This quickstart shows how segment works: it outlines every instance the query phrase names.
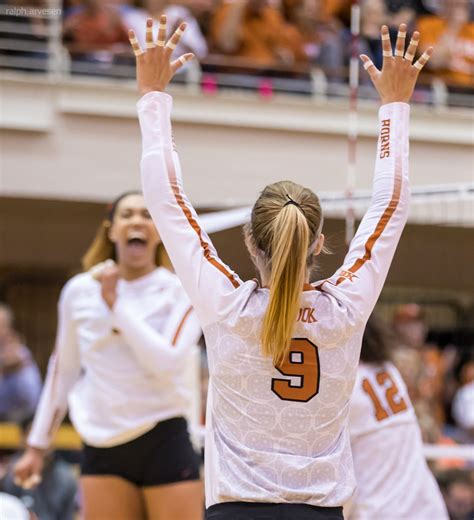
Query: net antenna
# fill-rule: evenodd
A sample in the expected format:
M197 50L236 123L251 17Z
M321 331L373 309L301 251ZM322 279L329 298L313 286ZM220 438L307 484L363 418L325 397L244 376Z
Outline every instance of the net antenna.
M360 32L360 0L352 0L351 5L351 43L350 48L351 52L349 74L349 85L350 89L349 100L348 148L348 156L346 182L346 200L345 223L345 240L347 245L349 245L355 233L355 216L353 196L355 187L356 177L357 144L358 134L358 108L359 72Z

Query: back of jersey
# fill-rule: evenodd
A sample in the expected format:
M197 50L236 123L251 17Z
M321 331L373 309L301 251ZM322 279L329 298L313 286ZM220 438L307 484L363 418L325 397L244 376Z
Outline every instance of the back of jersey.
M347 418L364 327L380 294L408 214L409 190L408 167L408 130L409 106L404 103L388 103L379 110L379 138L377 147L372 202L362 220L341 266L333 275L303 294L289 354L278 368L274 368L272 359L262 355L261 330L269 299L268 289L258 289L255 282L244 282L220 258L183 189L179 159L172 142L170 116L172 100L166 94L154 92L143 97L138 108L143 139L143 152L141 166L143 189L147 205L175 269L196 311L206 337L210 374L206 438L206 506L228 501L278 502L306 503L325 507L340 506L353 494L354 484Z
M270 358L262 356L261 327L269 296L268 289L257 289L254 282L249 282L239 289L242 303L233 316L204 328L208 350L209 369L211 375L208 394L206 462L207 482L206 496L208 505L219 502L244 500L258 502L297 502L329 507L341 505L353 494L354 482L349 439L346 427L349 403L355 378L363 324L353 329L348 328L346 313L334 298L313 289L303 293L298 320L288 356L277 369Z
M350 408L349 420L354 467L357 484L356 494L352 504L350 519L396 518L401 519L431 519L442 520L448 517L438 486L425 461L420 429L404 383L398 371L392 363L387 362L381 365L361 363L358 371Z

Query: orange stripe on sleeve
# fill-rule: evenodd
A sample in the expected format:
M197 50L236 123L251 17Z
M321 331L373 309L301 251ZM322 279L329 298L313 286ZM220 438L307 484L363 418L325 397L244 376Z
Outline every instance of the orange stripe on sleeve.
M380 218L374 231L369 237L365 244L365 252L363 257L359 257L347 271L351 273L356 273L365 263L371 259L373 247L379 238L383 233L398 205L400 197L402 182L402 167L401 163L402 159L401 155L395 156L395 174L393 190L391 200ZM337 279L336 285L338 285L348 278L342 276Z
M195 231L199 238L201 246L204 252L204 256L208 262L225 275L234 287L237 288L241 285L234 277L234 275L222 264L218 260L212 256L209 245L204 239L202 234L202 230L195 218L194 218L190 209L187 205L179 189L174 163L170 150L164 147L164 152L168 175L172 190L175 197L176 201L186 217L193 230Z
M190 306L186 311L177 328L172 340L172 346L176 345L183 327L192 310L192 306Z

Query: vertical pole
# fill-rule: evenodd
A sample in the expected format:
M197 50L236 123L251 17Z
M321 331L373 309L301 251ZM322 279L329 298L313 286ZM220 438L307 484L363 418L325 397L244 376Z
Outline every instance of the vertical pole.
M349 77L349 85L350 89L349 102L348 152L348 159L346 189L346 226L345 233L346 243L348 246L354 235L355 217L353 203L353 195L356 177L356 159L358 128L358 121L357 104L359 81L359 50L360 28L360 9L359 0L352 0L351 11L351 51Z

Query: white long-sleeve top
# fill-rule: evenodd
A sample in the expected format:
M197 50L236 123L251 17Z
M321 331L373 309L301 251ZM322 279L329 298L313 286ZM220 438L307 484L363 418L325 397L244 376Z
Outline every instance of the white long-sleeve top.
M421 433L405 384L399 372L391 362L380 365L365 363L360 364L352 397L349 420L353 458L357 485L356 493L351 505L351 512L348 518L352 520L369 520L387 518L396 518L402 520L447 520L448 516L439 487L429 469L424 457Z
M210 375L208 398L206 442L206 506L228 501L276 502L301 502L321 506L341 506L352 495L355 486L347 424L350 398L355 380L363 330L382 288L407 217L409 196L408 179L408 133L409 105L402 103L385 104L380 110L380 136L377 150L373 197L371 204L358 229L342 267L329 279L309 287L301 295L301 308L289 357L279 371L261 352L260 333L270 291L258 287L255 281L244 282L220 260L209 238L200 226L198 218L183 190L179 159L172 142L170 116L173 99L165 93L152 92L144 96L137 104L143 143L141 170L145 200L176 271L199 317L206 338Z
M189 414L190 388L185 379L186 365L192 357L201 333L201 329L191 305L176 276L164 268L158 268L151 273L133 281L119 280L117 287L117 300L111 312L101 295L101 284L88 273L79 274L71 279L62 290L58 307L58 328L55 351L51 357L45 384L28 441L30 446L48 448L68 408L73 425L85 443L97 447L110 447L132 440L153 427L158 421Z

